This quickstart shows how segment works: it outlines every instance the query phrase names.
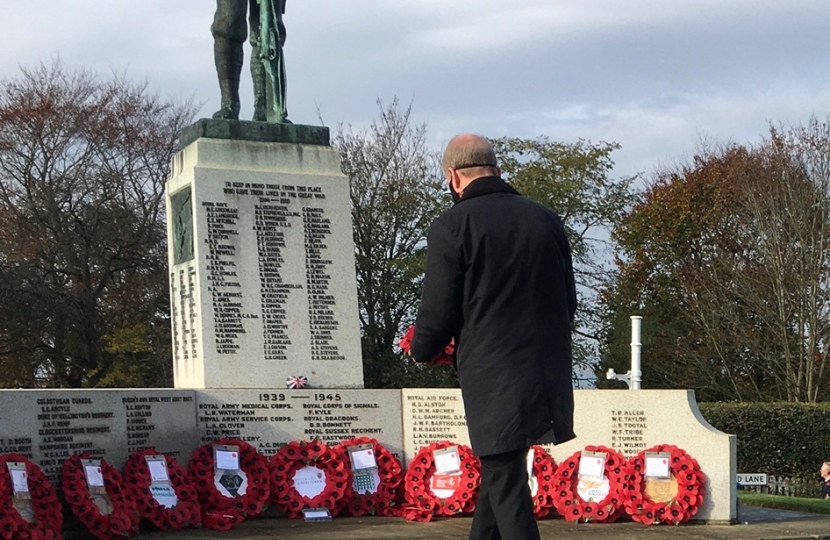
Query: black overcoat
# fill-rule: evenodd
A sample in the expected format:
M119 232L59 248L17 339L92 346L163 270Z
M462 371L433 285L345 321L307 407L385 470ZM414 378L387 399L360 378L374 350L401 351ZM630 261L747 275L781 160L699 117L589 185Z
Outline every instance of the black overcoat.
M427 363L454 337L457 345L455 359L473 452L480 456L498 454L549 442L560 443L574 438L571 342L571 326L577 306L570 248L561 220L553 211L522 196L499 177L483 177L469 184L458 202L432 222L428 237L426 273L411 351L414 360Z

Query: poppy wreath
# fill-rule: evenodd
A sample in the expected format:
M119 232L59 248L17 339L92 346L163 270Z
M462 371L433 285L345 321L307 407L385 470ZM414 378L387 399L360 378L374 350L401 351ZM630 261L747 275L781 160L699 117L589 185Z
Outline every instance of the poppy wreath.
M132 499L136 502L139 515L150 522L157 528L164 531L179 530L192 526L199 526L201 522L201 513L196 490L192 483L186 470L172 458L168 456L164 456L166 462L169 478L178 500L175 506L168 508L158 502L152 495L150 490L151 484L151 475L145 457L149 455L164 455L153 448L132 453L125 464L123 475L125 488Z
M421 448L411 461L405 476L405 494L406 504L402 511L403 517L411 521L431 521L434 516L448 516L470 514L475 510L478 488L481 481L481 472L480 463L469 447L448 441L440 441ZM456 445L459 452L461 475L460 484L448 498L437 497L430 487L431 481L436 472L433 454L434 450L439 450Z
M74 455L64 461L62 468L61 486L66 500L71 510L96 538L103 540L111 540L117 537L132 537L138 533L140 520L135 501L128 497L120 474L117 469L101 459L101 467L106 493L112 505L112 512L108 515L101 512L95 503L89 488L81 459L93 459L86 453Z
M253 446L241 440L224 438L204 445L195 450L188 465L188 471L195 486L201 508L202 528L216 530L229 530L246 519L257 516L262 512L270 494L270 485L266 458L257 452ZM214 482L215 466L214 445L224 445L239 446L239 466L246 476L248 484L245 494L237 497L227 497L217 489Z
M380 482L374 493L359 493L354 490L354 482L347 484L340 511L354 516L375 515L393 516L397 514L395 502L403 480L403 470L399 461L383 446L376 439L367 437L357 437L342 442L334 446L333 450L344 464L349 464L348 447L371 444L377 464Z
M327 508L332 516L336 516L343 506L341 501L345 499L347 489L351 486L353 478L350 469L338 453L319 440L313 441L291 441L272 456L269 462L274 503L291 518L301 517L303 508ZM320 493L312 497L303 496L294 486L295 473L306 466L319 468L325 479L325 487Z
M453 365L453 357L455 350L455 343L452 339L449 344L431 360L428 364L441 365ZM415 330L415 326L413 325L408 328L398 345L401 350L407 354L411 354L410 349Z
M61 508L56 491L40 468L22 455L12 453L0 455L0 503L0 537L4 540L15 540L19 538L29 538L33 540L48 540L60 538L63 518ZM31 504L34 511L34 521L27 522L13 505L13 492L11 479L7 467L7 462L19 462L25 464Z
M601 501L586 501L579 496L577 488L579 481L578 469L582 452L578 451L561 463L554 474L556 493L554 499L554 505L559 514L563 516L567 521L576 522L613 522L625 513L623 496L625 459L622 454L610 448L603 446L585 446L585 451L606 453L604 475L609 481L609 492Z
M625 510L634 520L647 525L664 523L676 525L687 521L697 513L704 499L705 491L705 477L697 461L683 450L673 445L658 445L638 454L629 460L625 469L624 502ZM653 501L645 491L645 452L662 452L670 454L669 465L670 473L677 483L677 493L672 500L665 502Z
M534 510L534 515L538 518L546 517L554 508L554 501L557 490L557 486L554 476L557 468L553 459L543 447L539 446L533 446L530 450L533 454L533 458L531 476L536 480L536 488L535 493L532 493Z

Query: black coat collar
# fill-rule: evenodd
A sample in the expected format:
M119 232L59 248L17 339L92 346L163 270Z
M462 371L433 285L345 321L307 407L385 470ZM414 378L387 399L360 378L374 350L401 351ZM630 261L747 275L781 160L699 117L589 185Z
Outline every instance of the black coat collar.
M498 176L489 176L479 178L470 183L465 189L461 198L456 204L475 197L495 193L509 193L518 195L519 193Z

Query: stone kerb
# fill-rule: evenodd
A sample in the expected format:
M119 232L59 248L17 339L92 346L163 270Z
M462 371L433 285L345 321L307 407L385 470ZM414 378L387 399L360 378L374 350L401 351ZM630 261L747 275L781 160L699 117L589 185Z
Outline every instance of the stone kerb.
M736 495L734 481L736 470L736 437L719 431L709 425L701 415L691 390L575 390L575 425L576 439L558 446L545 446L557 463L588 445L605 445L616 449L628 457L657 444L675 444L697 459L707 477L707 497L695 520L715 522L733 522L737 518ZM464 444L469 444L460 389L403 389L402 396L404 435L404 452L406 463L422 446L440 440L448 439Z
M169 258L175 387L180 388L252 388L283 385L288 376L305 376L314 388L362 388L363 383L348 179L341 173L338 152L327 145L198 137L173 157L173 175L167 185Z

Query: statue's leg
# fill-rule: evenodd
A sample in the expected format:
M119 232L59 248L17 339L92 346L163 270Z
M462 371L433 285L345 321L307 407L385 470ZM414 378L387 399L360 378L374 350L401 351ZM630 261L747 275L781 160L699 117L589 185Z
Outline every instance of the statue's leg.
M235 0L217 0L217 9L211 29L214 37L214 54L221 95L221 107L213 116L214 118L231 119L238 119L240 109L239 84L244 57L243 46L247 30L245 20L246 3Z
M263 61L260 56L260 36L259 5L256 0L250 0L249 13L249 19L251 42L252 47L250 67L254 93L254 108L253 121L263 122L267 122L267 94L266 71Z
M287 91L287 81L285 65L284 47L286 39L286 30L281 18L279 19L279 33L281 37L280 41L279 60L279 70L278 74L279 80L279 94L281 123L292 123L287 118L287 103L286 99ZM281 0L281 7L283 14L285 7L285 0Z

